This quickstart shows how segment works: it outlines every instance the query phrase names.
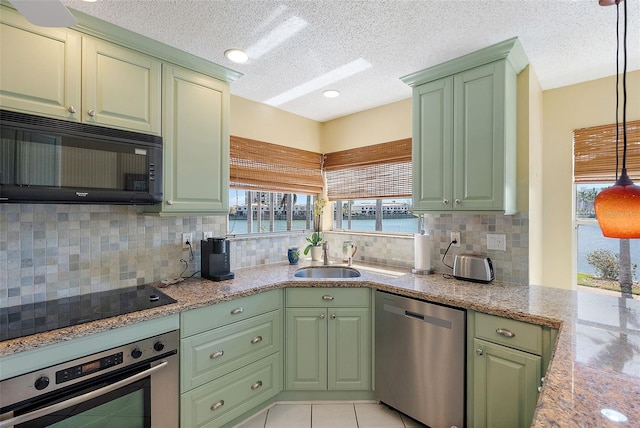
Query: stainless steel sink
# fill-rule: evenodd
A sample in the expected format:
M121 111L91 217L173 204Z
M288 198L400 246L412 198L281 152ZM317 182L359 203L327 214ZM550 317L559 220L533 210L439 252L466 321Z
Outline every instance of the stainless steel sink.
M296 270L294 274L295 277L306 278L354 278L362 276L359 271L353 268L344 266L308 266Z

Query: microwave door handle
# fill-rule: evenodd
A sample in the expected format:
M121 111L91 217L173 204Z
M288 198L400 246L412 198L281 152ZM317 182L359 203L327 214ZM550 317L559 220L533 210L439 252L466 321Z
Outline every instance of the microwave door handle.
M26 414L17 416L10 419L0 421L0 428L9 428L19 424L24 423L63 409L69 407L77 405L95 398L101 395L108 393L144 378L168 366L168 361L164 361L155 366L137 374L104 387L53 405L42 408ZM0 414L0 419L3 417Z

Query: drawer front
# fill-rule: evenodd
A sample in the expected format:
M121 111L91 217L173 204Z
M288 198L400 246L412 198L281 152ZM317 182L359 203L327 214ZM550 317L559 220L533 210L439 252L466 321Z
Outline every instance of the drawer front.
M182 374L181 379L181 391L186 391L203 384L281 350L282 322L281 311L277 310L193 336L181 341L182 356L181 361Z
M277 353L221 378L206 384L181 396L181 427L219 427L280 392L281 388L281 354Z
M538 355L542 355L542 327L524 322L481 313L475 313L475 323L476 337L534 354Z
M275 310L280 308L281 304L281 290L274 290L265 293L261 293L224 302L205 307L183 312L181 315L181 337L183 338L251 317Z
M286 307L368 307L370 304L370 292L369 288L291 288L286 290Z

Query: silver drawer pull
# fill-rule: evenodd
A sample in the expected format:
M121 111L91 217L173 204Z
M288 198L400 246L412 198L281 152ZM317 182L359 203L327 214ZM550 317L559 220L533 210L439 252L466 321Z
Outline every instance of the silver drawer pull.
M326 301L330 301L334 300L334 297L330 295L324 295L323 294L322 299Z
M335 320L336 319L336 315L334 314L332 314L331 317L331 319Z
M510 338L511 338L515 337L515 333L507 329L502 328L498 328L497 330L496 328L496 333L503 336Z
M319 318L322 320L325 319L325 314L320 314Z
M213 411L217 410L224 406L224 400L221 400L213 404L210 408Z
M261 387L262 387L263 384L262 381L258 381L252 385L251 388L253 390L255 390Z
M224 355L224 351L219 351L215 352L210 355L210 359L215 359L223 356Z
M262 341L263 340L262 336L257 336L252 339L251 339L250 343L252 344L256 344Z
M239 307L232 310L230 311L231 315L236 315L244 312L244 311L243 307Z

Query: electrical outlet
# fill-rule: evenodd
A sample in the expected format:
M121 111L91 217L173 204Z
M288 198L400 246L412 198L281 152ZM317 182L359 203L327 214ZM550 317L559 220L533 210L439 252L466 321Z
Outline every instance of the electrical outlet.
M506 234L487 234L487 249L489 250L506 251Z
M212 238L213 236L213 232L211 231L206 231L204 232L203 233L203 240L207 240L208 238Z
M461 240L460 233L461 232L451 232L450 237L452 238L449 240L454 241L456 241L457 242L451 245L454 247L460 247Z
M189 247L191 246L187 243L190 243L192 248L194 245L192 239L192 233L183 233L182 236L182 248L187 249L191 248Z

